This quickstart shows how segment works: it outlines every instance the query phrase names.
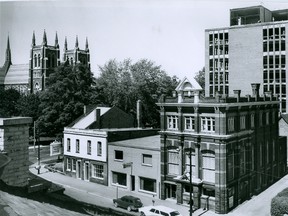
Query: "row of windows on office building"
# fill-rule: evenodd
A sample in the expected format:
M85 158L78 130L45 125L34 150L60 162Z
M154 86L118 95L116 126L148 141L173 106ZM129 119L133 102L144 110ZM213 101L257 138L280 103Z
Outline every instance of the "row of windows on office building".
M92 144L91 140L88 140L86 144L86 150L85 154L86 153L89 155L93 154L92 153ZM97 147L96 154L98 156L102 156L102 142L98 141L97 143ZM75 146L75 153L80 153L80 140L78 139L76 139ZM67 152L71 152L71 139L69 138L67 138Z
M215 117L200 117L200 131L203 132L215 132ZM247 124L249 119L248 118L248 114L244 114L239 116L239 129L242 130L249 128L255 128L255 114L253 113L249 115L250 119L250 124L248 128ZM259 115L259 126L269 125L270 123L274 124L275 122L275 112L261 112ZM192 132L196 130L196 117L194 116L184 116L184 131ZM179 128L179 116L177 115L168 115L167 118L167 129L170 130L178 130ZM235 116L231 116L227 118L227 126L228 132L233 132L237 130L236 119L238 118ZM271 118L270 116L271 113Z

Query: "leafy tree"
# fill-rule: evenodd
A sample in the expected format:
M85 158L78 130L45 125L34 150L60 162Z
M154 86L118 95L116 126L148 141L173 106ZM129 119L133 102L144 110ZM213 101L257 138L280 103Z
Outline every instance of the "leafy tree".
M118 62L115 60L108 61L104 66L100 67L101 74L96 80L100 96L103 100L103 102L111 106L117 106L123 110L131 113L136 114L136 102L140 99L143 105L142 110L143 111L142 116L143 124L156 127L159 127L159 114L157 110L156 101L162 94L170 94L177 87L177 81L176 77L171 78L171 77L167 75L165 71L161 69L161 66L155 65L155 63L146 59L143 59L133 64L130 59L126 59L122 62Z
M40 98L38 92L37 94L33 94L21 95L21 96L18 101L16 107L18 111L20 116L25 116L32 117L34 121L38 119L40 115L40 111L39 107L40 103Z
M19 114L19 113L16 107L17 103L17 102L21 96L19 92L16 90L11 88L6 90L4 88L0 88L0 105L1 103L0 110L0 117L5 117L18 116Z
M91 99L93 95L93 87L94 81L93 75L89 69L85 66L81 64L73 66L68 65L64 64L54 69L54 72L50 74L47 80L47 86L46 90L40 93L40 97L41 103L40 102L41 115L37 122L37 127L41 136L54 136L62 133L64 127L68 125L83 113L83 106L91 103Z
M194 78L195 78L195 79L203 89L204 92L205 90L205 67L203 67L201 71L200 69L196 74Z

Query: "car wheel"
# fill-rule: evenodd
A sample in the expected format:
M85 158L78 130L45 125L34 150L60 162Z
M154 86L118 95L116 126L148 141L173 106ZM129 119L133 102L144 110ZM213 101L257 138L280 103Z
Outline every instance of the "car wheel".
M128 205L127 209L130 213L131 210L131 207L129 206Z
M116 202L115 201L114 205L117 209L118 206L118 203Z
M140 212L140 216L146 216L144 212Z

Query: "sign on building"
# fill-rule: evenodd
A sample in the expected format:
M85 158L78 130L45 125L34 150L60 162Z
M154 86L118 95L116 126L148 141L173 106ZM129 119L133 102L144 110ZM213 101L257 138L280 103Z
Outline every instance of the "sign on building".
M50 146L50 156L61 155L62 153L62 143L59 141L55 141L51 143Z

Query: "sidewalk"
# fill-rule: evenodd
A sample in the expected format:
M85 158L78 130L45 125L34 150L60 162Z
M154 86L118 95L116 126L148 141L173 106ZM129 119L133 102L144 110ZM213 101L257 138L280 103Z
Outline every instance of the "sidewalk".
M112 200L116 197L116 187L110 187L77 179L57 173L49 172L42 163L40 174L39 176L47 180L64 187L65 189L64 193L69 196L77 200L92 204L109 208L114 208ZM227 214L222 214L225 216L254 216L258 215L265 216L270 216L270 206L272 198L285 188L288 188L288 175L287 175L258 195L246 201ZM184 216L189 216L189 206L182 205L178 205L175 200L161 200L155 197L155 205L164 205L177 210ZM118 196L120 197L128 194L136 196L140 198L145 206L152 205L152 196L147 194L140 193L125 190L119 187L118 190ZM193 216L220 216L212 211L204 211L203 209L199 209L193 213ZM37 170L34 168L38 165L36 164L30 166L30 172L31 172L37 175ZM127 212L125 209L117 208L118 211ZM139 212L134 214L139 216Z
M113 203L113 199L116 198L116 187L109 187L102 185L81 180L67 176L57 173L50 172L45 168L43 163L41 166L39 177L45 179L61 186L65 188L64 194L73 198L80 201L96 205L115 209ZM175 200L161 200L157 198L154 198L155 202L155 205L164 205L172 208L177 210L184 216L189 216L189 206L182 205L178 205ZM128 191L118 187L118 197L129 194L139 197L142 201L145 206L152 205L152 196L147 194L138 193L133 191ZM209 212L202 210L204 209L200 209L194 212L193 211L193 216L203 215L208 216L216 215L215 213L208 211ZM30 165L30 172L37 175L37 169L36 171L37 164ZM118 211L127 212L125 209L117 208ZM135 215L140 215L136 211Z

